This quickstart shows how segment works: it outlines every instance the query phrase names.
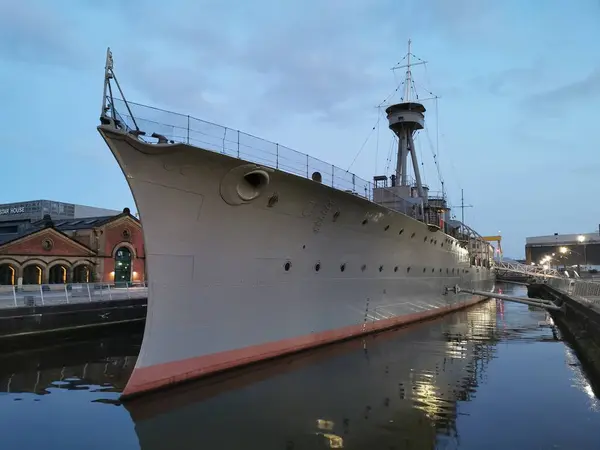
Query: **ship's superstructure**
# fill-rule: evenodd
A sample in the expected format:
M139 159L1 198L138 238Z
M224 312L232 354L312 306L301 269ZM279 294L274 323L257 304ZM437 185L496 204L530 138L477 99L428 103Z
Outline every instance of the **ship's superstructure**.
M413 135L424 126L424 106L410 100L387 107L389 126L399 140L397 170L391 177L377 176L372 184L344 170L288 148L218 125L126 101L114 75L112 56L108 51L100 132L126 176L144 227L149 288L148 316L141 352L124 396L130 396L189 379L354 336L433 317L480 301L482 297L448 292L447 287L457 285L485 291L493 290L492 247L467 225L450 220L445 195L432 198L421 181ZM409 153L415 175L414 183L408 177ZM113 81L122 95L120 100L112 94ZM411 77L409 60L406 77Z

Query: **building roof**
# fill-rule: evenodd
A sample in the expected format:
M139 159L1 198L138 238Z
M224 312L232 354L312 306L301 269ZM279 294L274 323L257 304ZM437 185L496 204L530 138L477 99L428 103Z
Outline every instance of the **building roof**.
M118 216L100 216L98 217L93 217L73 219L65 219L53 220L54 228L58 230L65 231L84 229L88 229L100 226L113 220ZM40 224L42 225L46 223L43 219L33 223L32 225ZM121 214L117 215L121 217Z
M553 246L561 245L580 244L580 236L583 236L583 242L588 243L595 242L593 243L598 243L600 239L600 236L598 232L593 233L567 234L560 235L560 234L542 236L530 237L526 237L526 246L542 246L546 245Z
M0 234L0 246L2 246L32 234L47 228L52 228L63 234L68 231L92 229L106 224L123 217L127 216L139 223L139 221L135 216L131 215L129 208L124 208L123 212L119 214L111 216L104 216L84 218L74 219L68 219L52 220L47 214L44 219L33 222L26 229L19 233L5 234Z

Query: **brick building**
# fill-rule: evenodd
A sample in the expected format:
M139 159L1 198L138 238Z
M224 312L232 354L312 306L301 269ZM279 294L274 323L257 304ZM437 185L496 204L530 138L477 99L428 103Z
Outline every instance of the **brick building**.
M139 220L131 214L129 209L125 208L120 214L95 217L53 220L48 214L41 220L32 222L26 229L0 243L0 285L72 283L101 282L109 283L140 282L145 281L145 254L142 230Z

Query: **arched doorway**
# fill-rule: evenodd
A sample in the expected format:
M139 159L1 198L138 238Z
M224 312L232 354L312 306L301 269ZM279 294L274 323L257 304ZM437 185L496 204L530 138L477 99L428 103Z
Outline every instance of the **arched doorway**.
M0 285L14 285L16 281L16 269L11 265L6 263L4 264L0 264Z
M67 282L68 268L62 264L58 264L51 267L49 271L49 275L48 280L49 284L66 284Z
M115 255L115 261L114 280L115 284L120 283L126 283L131 281L132 265L132 254L129 248L125 247L120 247L117 251Z
M73 283L90 283L90 270L89 266L85 264L77 265L73 270Z
M43 269L36 264L32 264L27 266L23 270L23 284L30 284L38 285L42 283L42 277Z

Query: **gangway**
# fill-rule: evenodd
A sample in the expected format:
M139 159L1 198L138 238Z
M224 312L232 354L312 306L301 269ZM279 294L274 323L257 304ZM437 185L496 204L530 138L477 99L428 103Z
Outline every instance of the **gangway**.
M495 264L496 275L500 277L507 275L514 274L519 274L526 277L548 277L565 278L566 276L557 270L545 265L528 265L514 262L496 261Z

